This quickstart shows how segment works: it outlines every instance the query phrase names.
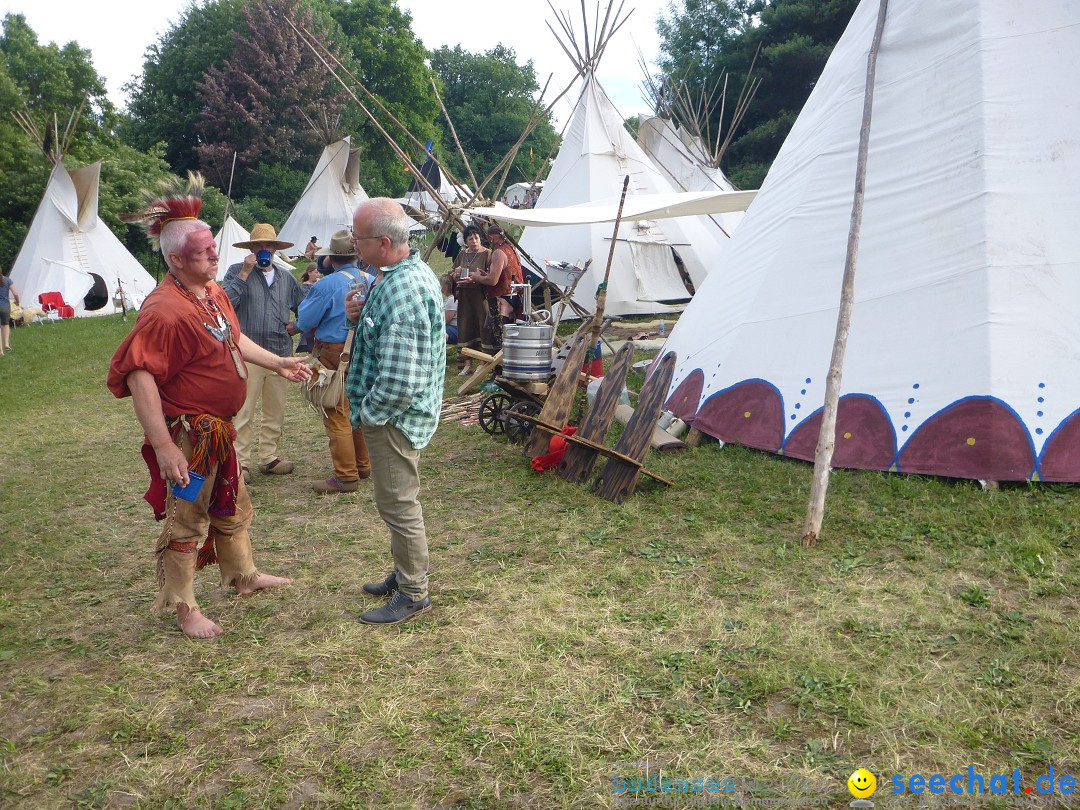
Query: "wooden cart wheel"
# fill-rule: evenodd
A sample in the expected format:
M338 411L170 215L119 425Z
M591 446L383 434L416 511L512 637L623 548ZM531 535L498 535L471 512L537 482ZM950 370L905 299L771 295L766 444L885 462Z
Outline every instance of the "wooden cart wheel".
M480 403L478 411L478 420L482 429L491 435L497 435L505 432L505 411L512 401L510 396L501 392L497 392L488 395Z
M505 430L508 440L515 444L526 444L532 432L532 424L526 421L514 418L514 414L519 413L534 417L540 414L541 406L534 402L526 400L516 402L507 409L505 420Z

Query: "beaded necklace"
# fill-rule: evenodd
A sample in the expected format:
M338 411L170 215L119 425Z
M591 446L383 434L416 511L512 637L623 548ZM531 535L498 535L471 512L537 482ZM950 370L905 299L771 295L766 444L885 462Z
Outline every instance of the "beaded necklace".
M176 285L195 306L200 315L204 314L210 321L216 321L216 326L204 320L202 324L215 339L222 343L226 343L229 349L238 375L242 380L248 378L247 370L232 335L231 325L220 310L210 294L209 290L206 290L205 298L200 298L190 291L170 269L169 274Z

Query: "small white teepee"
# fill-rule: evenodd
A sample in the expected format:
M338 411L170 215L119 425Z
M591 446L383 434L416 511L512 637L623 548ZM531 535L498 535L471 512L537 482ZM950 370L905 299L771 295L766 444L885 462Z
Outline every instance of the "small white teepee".
M1080 70L1080 5L1070 0L1023 4L986 0L957 0L944 9L921 0L891 0L877 62L851 327L842 377L833 465L991 480L1080 481L1080 226L1080 105L1067 87ZM679 358L668 407L713 437L804 459L813 459L836 325L852 205L868 55L877 17L879 0L862 0L725 254L674 329L667 345Z
M566 134L536 204L536 210L584 204L597 199L618 198L626 174L630 176L629 194L656 194L676 191L626 130L621 117L591 71L585 76L583 89ZM656 221L645 220L622 223L609 279L606 312L612 315L676 312L691 296L671 252L677 251L694 286L701 285L724 246L715 228L708 228L699 216ZM611 224L592 224L550 228L526 228L519 242L523 250L538 261L594 262L575 290L575 300L587 310L592 310L597 286L603 279L612 233Z
M473 198L473 192L466 186L455 186L441 169L433 154L429 153L427 158L421 169L421 173L436 190L444 203L452 205L460 205ZM429 218L441 218L439 205L429 192L414 177L406 196L398 201L408 208L412 208Z
M278 232L279 239L293 243L294 247L289 250L290 255L301 255L312 235L316 236L320 244L328 244L334 232L351 227L353 213L359 204L369 198L359 179L359 150L351 148L350 137L345 138L325 146L317 165L304 191Z
M676 128L671 119L659 116L640 116L636 140L677 191L733 191L737 190L714 162L700 139L684 128ZM718 230L723 239L730 238L738 224L743 220L744 212L711 215L708 219Z
M36 305L39 293L59 291L78 316L113 314L113 299L121 289L129 307L138 308L157 283L98 217L98 194L101 162L67 171L58 156L43 196L19 253L12 267L11 277L24 303Z
M215 236L215 240L219 257L218 271L216 279L221 282L231 265L242 262L249 253L247 249L232 247L236 243L250 240L250 232L245 229L230 215L226 219L224 225ZM287 272L292 272L293 267L279 255L275 253L274 266Z

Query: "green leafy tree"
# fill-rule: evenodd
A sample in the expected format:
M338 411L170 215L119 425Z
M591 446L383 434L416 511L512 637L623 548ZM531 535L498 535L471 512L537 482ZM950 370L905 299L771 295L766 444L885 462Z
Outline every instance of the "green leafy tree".
M728 76L728 103L724 105L725 120L721 122L719 104L712 111L710 128L728 130L736 94L758 52L753 75L763 81L721 164L732 181L743 187L759 186L820 75L833 48L849 21L859 0L686 0L657 21L661 40L660 67L664 82L685 80L691 93L703 94L716 85L726 69Z
M519 65L514 50L500 44L483 53L470 53L457 46L440 48L431 53L431 66L441 81L443 100L478 180L482 180L512 148L524 130L535 108L539 87L531 60ZM507 178L507 183L532 181L558 137L548 117L536 127L519 149ZM439 117L443 129L444 158L459 178L468 178L444 117ZM484 191L485 197L494 195L496 178Z
M354 90L396 142L418 160L421 150L413 146L402 127L422 142L436 136L435 118L440 114L425 62L428 54L413 32L411 15L399 8L395 0L324 0L330 15L340 28L343 38L337 46L350 70L369 90L380 98L401 126L373 107L358 88ZM400 196L407 188L411 175L405 172L403 163L370 121L355 104L349 104L342 119L342 128L353 135L354 146L361 148L361 181L370 195Z
M228 184L234 151L236 155L236 193L244 194L259 162L293 164L301 159L312 160L318 153L319 143L315 131L298 123L305 114L313 120L336 117L344 107L344 89L329 76L323 64L300 39L286 20L295 20L297 26L323 41L328 37L325 28L314 25L311 6L298 7L297 0L252 0L243 9L247 33L237 32L233 52L220 67L211 66L197 86L202 107L199 129L203 141L197 148L200 166L208 178L223 188Z
M159 143L164 144L164 157L177 173L200 168L196 148L200 142L199 125L202 106L195 88L210 68L222 66L234 50L234 32L246 31L246 21L242 15L244 0L217 0L200 5L191 4L180 20L146 50L142 75L125 87L129 93L128 116L120 125L119 132L126 142L146 152Z

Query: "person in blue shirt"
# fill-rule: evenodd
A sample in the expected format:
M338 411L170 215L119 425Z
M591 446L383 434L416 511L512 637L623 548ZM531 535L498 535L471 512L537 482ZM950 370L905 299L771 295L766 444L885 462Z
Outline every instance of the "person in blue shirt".
M315 340L313 353L326 369L338 369L349 332L345 314L345 296L351 292L365 298L375 277L358 270L351 232L343 229L334 234L328 247L320 250L319 255L325 256L329 271L312 286L298 308L297 327L302 333L314 328ZM359 481L371 477L371 464L362 428L352 428L348 398L344 397L336 408L324 410L323 420L334 470L333 476L314 485L316 491L324 493L355 492L359 487Z

